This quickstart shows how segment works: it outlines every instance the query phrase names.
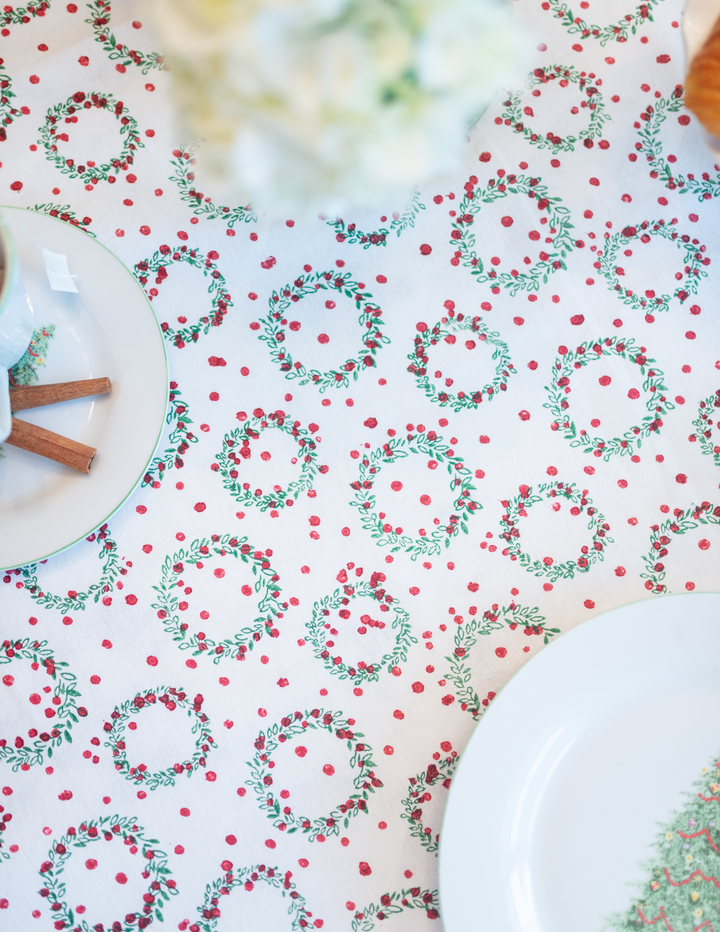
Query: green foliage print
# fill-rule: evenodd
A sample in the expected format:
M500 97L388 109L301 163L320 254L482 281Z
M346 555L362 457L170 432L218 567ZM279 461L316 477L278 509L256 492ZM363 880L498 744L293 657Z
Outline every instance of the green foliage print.
M642 557L646 569L639 576L646 580L644 588L656 594L666 593L668 588L664 581L666 574L666 567L662 561L668 554L668 549L674 537L683 535L686 531L694 529L701 525L720 525L720 505L716 506L709 502L705 501L698 505L692 504L685 509L675 508L672 516L661 524L651 526L650 548L648 555Z
M4 65L0 59L0 142L6 141L7 137L7 132L6 127L10 125L14 120L30 112L26 106L21 109L15 108L10 100L16 96L12 89L12 80L5 70ZM2 21L2 13L0 13L0 24ZM7 22L7 13L5 19Z
M418 910L420 914L424 913L427 919L434 920L440 917L438 892L418 887L413 887L381 895L379 903L373 903L355 910L351 924L352 932L374 932L380 922L394 915L407 911Z
M465 185L465 195L458 208L457 216L452 225L450 244L456 249L452 263L467 266L478 283L490 285L493 293L499 294L502 288L507 289L512 297L521 291L536 292L556 271L567 268L565 260L576 244L570 232L574 229L568 208L564 207L560 198L551 196L539 178L507 172L500 168L497 179L491 178L485 188L479 185L477 176L472 175ZM534 201L548 227L550 243L546 243L535 263L525 263L527 271L498 272L492 264L488 270L475 249L475 234L470 231L484 204L491 204L512 195L523 195Z
M54 217L82 230L89 235L95 238L96 234L89 229L89 225L92 221L91 217L85 216L82 220L78 219L76 215L69 205L62 205L49 202L37 205L34 205L31 209L39 213Z
M317 445L310 432L284 412L280 410L266 414L262 409L256 408L249 419L242 413L243 426L224 435L222 451L215 456L216 462L210 468L221 475L224 488L228 490L236 501L243 505L258 507L262 513L270 509L273 516L297 499L301 492L312 489L314 477L319 473L324 474L328 472L328 467L318 463ZM251 489L249 482L243 482L239 470L243 462L252 458L252 441L258 440L262 432L274 429L293 438L298 446L298 456L293 458L293 466L300 462L300 474L298 478L290 481L286 489L276 486L271 491L263 493L262 489Z
M9 370L9 381L12 386L23 386L35 384L38 380L37 368L44 366L50 342L54 336L56 325L52 324L35 330L27 350L20 360Z
M117 63L115 67L124 72L127 67L136 66L140 68L143 75L147 75L152 69L167 70L166 59L163 54L154 52L145 53L130 49L125 43L119 43L109 27L111 14L111 0L93 0L87 4L90 15L85 21L92 29L97 41L101 43L110 60Z
M12 25L21 25L29 22L36 17L44 17L50 9L52 0L40 0L40 3L31 3L26 6L17 6L5 5L0 13L0 26L3 30L2 35L5 36L9 35L9 31L8 27Z
M182 201L192 206L194 214L209 220L221 218L227 223L228 228L232 229L237 223L247 223L257 221L257 214L251 205L233 208L215 204L211 198L196 190L193 184L195 180L195 174L192 168L196 163L195 154L201 144L200 139L174 150L171 164L173 168L173 174L168 178L178 186Z
M255 792L259 805L276 828L289 834L301 832L312 842L339 835L340 827L349 828L350 820L360 813L368 814L368 797L384 784L375 775L372 748L365 742L363 734L352 730L340 712L330 712L319 708L308 711L291 713L261 732L254 743L256 754L249 763L252 778L245 782ZM290 805L283 805L284 800L276 797L273 789L272 755L281 744L309 734L314 730L325 730L347 745L350 755L348 764L353 774L352 783L354 790L345 801L334 807L328 815L313 818L296 814Z
M646 877L635 884L636 894L627 910L608 917L606 928L621 932L635 932L639 928L653 927L671 930L713 930L718 910L718 878L720 874L720 831L717 824L720 799L720 764L716 755L702 770L691 791L683 794L686 801L682 808L672 813L655 838L652 854L640 867Z
M716 164L714 175L704 171L698 179L692 172L685 175L671 167L678 161L674 154L664 155L661 129L668 116L677 114L684 109L684 88L679 83L668 97L663 97L648 105L640 115L641 124L638 133L638 141L635 145L636 153L631 153L631 159L644 156L646 160L650 177L659 180L670 190L694 194L700 202L711 199L720 195L720 174ZM693 118L685 112L677 118L680 125L688 125Z
M258 883L265 883L273 889L279 891L280 895L288 900L289 929L293 932L300 932L317 926L311 914L307 912L305 899L298 892L295 885L291 880L292 872L288 871L284 874L276 867L268 867L264 863L252 866L239 868L231 867L214 882L206 885L203 903L198 909L201 919L195 927L204 932L216 932L221 914L220 904L223 896L228 896L232 891L242 888L248 893L252 891ZM229 862L223 862L224 869Z
M548 643L551 638L561 631L557 628L547 628L545 619L538 611L537 607L531 608L514 604L500 608L496 603L481 615L475 614L466 619L462 616L455 616L459 624L455 632L453 654L444 658L449 664L449 670L444 677L453 685L456 698L460 704L462 711L468 711L477 722L491 701L487 698L482 700L471 684L472 671L469 665L471 649L476 645L479 637L488 635L497 630L521 628L526 636L542 636L544 645Z
M154 589L158 594L156 602L152 604L166 631L172 635L180 650L191 650L194 656L207 656L216 664L223 658L244 660L247 653L266 634L274 638L278 634L274 620L283 618L288 602L280 603L278 599L280 595L279 576L272 568L269 561L272 551L255 550L248 542L247 537L214 534L207 538L197 538L187 547L167 556L163 564L161 581ZM256 600L253 610L255 617L232 637L217 641L200 631L190 632L188 623L181 619L189 604L181 599L184 573L188 567L203 569L217 556L221 559L231 557L249 565L255 579L253 586L243 586L243 594L249 596L255 594ZM219 566L214 572L224 574L224 570ZM240 616L242 611L239 606L235 609Z
M700 402L697 417L692 423L695 431L689 438L691 442L699 442L701 454L713 456L714 466L720 466L720 445L714 443L712 438L713 434L712 430L714 422L711 416L713 409L720 409L720 388L715 393Z
M13 817L12 813L8 812L2 804L0 804L0 864L11 857L11 853L3 848L3 834L7 828Z
M49 343L55 333L55 325L49 325L35 330L28 348L21 358L8 372L10 386L22 386L35 384L38 380L37 368L44 365ZM2 446L0 444L0 459L5 458Z
M615 336L586 341L573 350L568 350L553 362L550 384L544 387L549 399L543 406L550 411L553 418L551 429L562 433L572 447L580 447L585 452L608 461L613 456L634 455L642 446L643 441L658 433L663 425L663 417L676 406L667 398L663 372L655 364L655 360L646 356L646 348L639 346L630 338ZM620 358L638 366L643 379L642 387L646 395L646 413L640 424L630 428L620 436L606 440L598 436L590 436L586 429L578 429L568 414L572 375L585 366L604 357Z
M298 379L300 385L313 384L323 393L330 388L347 388L350 384L350 379L357 380L361 371L376 366L375 357L379 349L391 341L380 330L382 309L371 300L372 296L365 288L365 284L352 280L350 272L328 271L309 272L279 290L273 290L269 299L269 312L261 324L263 332L258 339L268 344L273 362L277 364L288 380ZM300 360L294 360L286 345L287 325L286 311L307 296L315 293L323 289L337 296L341 295L352 300L359 315L357 321L361 334L361 345L356 356L325 372L307 368ZM331 300L325 304L331 309L335 309L335 302ZM259 329L260 325L252 324L252 329Z
M593 505L586 489L581 490L572 484L560 482L544 483L534 487L521 485L517 496L510 500L501 501L506 512L501 519L501 537L507 545L502 554L509 555L528 571L539 577L544 576L554 583L561 579L573 578L576 573L587 573L593 564L604 559L604 548L615 541L608 534L610 527L605 518ZM579 558L559 562L549 555L540 559L535 559L521 550L519 523L520 518L527 516L527 509L544 500L549 500L558 505L562 502L567 505L572 516L577 517L583 514L589 519L587 527L592 533L590 544L581 546Z
M168 268L175 263L185 263L202 272L205 278L209 279L207 291L211 298L212 313L201 316L197 322L185 326L186 321L185 317L179 318L183 325L176 331L167 321L161 322L161 329L166 338L178 349L197 342L201 333L208 334L212 327L220 327L232 304L231 297L224 278L217 268L215 261L220 255L214 250L210 250L205 257L198 249L182 244L173 247L164 244L148 259L142 260L135 265L134 274L144 288L150 302L158 293L157 288L147 288L150 276L154 276L155 285L160 286L168 277Z
M107 523L85 539L91 543L97 540L99 547L97 557L102 563L101 579L90 585L86 591L68 590L65 595L54 594L44 589L38 578L38 564L27 565L14 571L21 576L24 586L37 606L64 612L85 610L87 602L98 603L101 599L104 605L109 606L112 601L111 592L116 588L118 577L126 575L128 571L122 564L117 545L110 535Z
M448 315L430 329L423 322L417 325L418 332L414 338L414 350L407 357L410 361L407 371L415 376L417 386L424 391L427 398L443 407L449 406L457 412L463 410L476 410L485 397L490 402L500 392L507 391L507 381L516 371L510 357L507 344L501 340L499 334L490 330L479 316L469 317L450 309ZM492 381L474 391L461 390L456 393L440 390L430 380L428 373L430 348L443 341L453 345L459 337L475 337L480 344L488 344L492 349L492 359L495 364L495 375ZM476 346L475 339L465 341L467 348L472 350Z
M401 818L408 821L411 836L418 839L427 852L437 857L439 845L439 833L433 834L432 829L423 822L423 805L433 799L429 789L438 785L447 790L450 786L452 777L458 764L458 753L453 751L442 759L439 752L435 755L437 762L430 763L426 770L409 779L409 789L401 804L403 809Z
M360 580L353 583L347 581L347 573L343 569L337 577L345 580L343 587L332 594L324 597L314 604L311 618L307 623L308 639L315 657L321 661L327 671L342 680L349 679L355 684L378 681L380 672L384 669L393 669L406 660L409 646L418 642L413 635L409 615L399 604L398 600L387 593L381 585L386 579L385 574L378 572L372 573L370 581ZM355 663L346 663L339 654L333 655L334 641L328 639L328 635L338 636L328 620L332 611L339 611L340 616L347 625L351 613L348 607L354 599L364 597L377 601L377 613L388 620L395 637L393 649L376 661L368 662L362 660ZM386 621L370 618L369 609L367 613L360 616L360 633L365 634L369 628L385 629Z
M664 220L654 221L644 221L634 226L627 226L621 231L607 237L602 250L598 250L595 266L606 281L608 289L616 293L617 297L626 305L649 314L668 311L671 299L669 294L658 295L653 289L648 289L642 295L622 284L620 280L626 273L617 262L619 250L626 248L630 242L637 241L642 244L648 244L652 237L658 236L674 243L683 253L682 261L683 267L682 279L672 295L682 304L692 295L696 294L702 279L708 276L707 266L711 261L705 257L705 247L700 245L687 234L679 234L674 227L676 219L666 224Z
M347 224L340 218L326 220L327 224L335 229L337 242L352 244L361 244L365 250L373 246L386 246L390 234L393 230L398 237L407 229L415 226L415 221L420 211L426 209L424 204L420 200L419 190L415 190L402 214L395 212L389 228L383 226L373 232L367 233L358 229L355 223ZM386 218L382 217L380 222L385 222Z
M547 11L551 11L553 16L567 31L571 35L586 40L598 40L602 48L609 42L624 43L648 22L653 22L652 10L663 0L646 0L638 5L632 13L628 13L616 23L604 26L591 24L575 14L568 3L563 0L546 0L542 4L542 8Z
M40 143L46 151L46 158L54 163L60 172L72 178L78 178L85 184L95 184L128 169L133 163L136 150L144 147L137 124L122 101L116 101L111 95L94 92L88 94L78 90L66 100L48 109L45 122L40 128ZM65 123L77 123L77 114L92 108L109 111L119 123L119 132L122 143L121 155L101 165L80 164L74 158L66 158L58 152L58 141L66 141L69 135L63 131Z
M78 706L76 701L80 696L75 675L69 672L67 663L56 660L53 651L47 646L49 642L23 638L12 641L6 638L0 646L0 667L20 661L29 661L35 670L43 667L50 678L51 694L47 694L48 705L45 715L53 726L49 731L38 734L29 741L19 736L9 743L4 737L0 742L0 761L10 765L15 773L19 768L42 764L65 741L72 744L71 732L73 725L88 714L86 709Z
M586 71L580 71L572 66L556 65L534 69L522 86L510 92L503 105L505 109L501 115L504 122L538 149L548 149L554 154L574 151L576 143L581 142L587 148L592 148L595 140L601 138L604 124L611 119L606 109L600 89ZM581 106L572 108L572 113L576 114L583 110L588 110L590 123L576 135L571 134L563 138L550 131L544 134L537 133L527 122L527 118L534 118L534 113L529 101L524 107L521 100L530 91L535 97L541 94L540 87L556 81L561 88L575 85L582 93Z
M468 534L467 520L483 506L470 496L476 487L472 483L472 474L461 458L433 430L416 434L409 433L404 437L393 437L372 452L361 454L358 479L349 485L356 494L350 504L358 510L363 528L369 531L379 547L390 547L391 552L404 551L415 561L419 556L439 554L460 532ZM385 520L385 514L376 512L376 498L372 491L377 475L383 467L397 462L412 454L429 457L429 467L434 469L444 465L450 477L450 491L454 497L453 510L446 524L438 524L430 533L421 528L416 538L406 535Z
M177 779L184 774L189 778L199 769L207 765L207 756L215 745L208 717L202 710L203 698L200 693L192 700L182 688L160 686L154 689L144 690L115 708L105 726L106 738L104 745L110 749L116 771L127 780L150 790L163 786L174 786ZM143 764L131 766L126 753L126 729L131 717L138 714L144 709L153 707L159 702L169 713L178 709L184 711L191 723L191 732L195 737L195 748L190 758L169 765L161 771L152 772Z
M182 397L176 381L170 382L169 407L166 417L166 424L172 427L167 438L168 446L162 455L154 458L142 480L142 486L151 486L157 489L168 472L174 468L179 470L185 466L183 457L192 443L198 443L198 438L189 427L193 422L189 415L189 405Z
M76 849L83 849L98 843L105 846L115 841L118 848L135 848L141 857L144 877L149 881L147 891L143 896L143 904L135 911L116 921L109 920L105 927L122 932L134 932L138 929L146 929L155 920L163 922L163 909L171 897L178 893L176 882L171 876L167 854L159 848L158 839L146 837L135 816L112 815L82 822L77 828L71 826L63 836L52 841L47 860L42 863L39 872L42 887L39 892L52 912L56 928L71 929L75 932L93 932L99 925L91 926L86 920L77 916L68 904L65 884L61 879L66 865Z

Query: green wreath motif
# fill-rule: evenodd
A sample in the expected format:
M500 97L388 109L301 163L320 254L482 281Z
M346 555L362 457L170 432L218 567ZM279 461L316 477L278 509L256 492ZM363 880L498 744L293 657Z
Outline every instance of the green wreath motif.
M103 745L110 749L114 760L115 769L127 780L152 791L161 786L174 786L176 779L185 773L188 778L201 767L206 767L207 756L215 745L211 732L208 716L202 711L202 696L198 694L192 702L182 688L160 686L155 689L144 690L115 708L104 728L108 736ZM171 712L177 708L187 710L187 716L193 721L191 731L195 738L195 748L190 759L170 765L163 770L155 772L148 771L145 765L131 766L127 758L125 737L127 724L131 716L139 714L143 708L154 706L158 702L164 704L166 709Z
M5 70L4 66L0 59L0 142L6 141L7 137L7 132L6 127L10 125L15 119L24 115L24 111L14 107L9 101L16 96L12 89L12 80ZM26 113L30 113L27 108L23 108Z
M489 179L486 189L479 186L477 176L472 175L465 186L466 193L458 208L457 218L453 221L450 243L456 250L454 258L470 269L472 274L479 283L489 283L494 294L500 293L501 287L507 289L513 297L520 291L537 292L541 283L546 284L550 276L560 269L567 269L565 259L575 244L569 232L574 229L568 208L562 206L560 197L551 197L547 188L539 183L542 179L511 173L496 179ZM538 209L545 215L542 220L547 220L551 241L547 246L550 251L541 250L537 263L526 263L528 271L497 272L494 266L486 271L484 263L475 250L475 235L469 231L484 204L489 204L513 194L523 194L536 201Z
M86 5L91 15L84 21L92 27L96 40L103 44L103 48L111 61L117 61L125 67L134 66L140 67L143 75L147 75L152 69L168 70L165 61L165 56L157 52L144 53L131 49L123 43L118 43L114 35L109 29L111 10L111 0L94 0Z
M550 400L542 405L550 411L553 417L552 430L561 431L572 447L582 447L584 453L590 453L607 461L614 455L633 455L642 445L643 441L658 433L663 425L663 417L676 406L664 395L667 390L662 370L654 366L655 360L645 356L645 347L639 347L632 339L615 336L587 341L553 362L550 385L544 387ZM578 430L575 424L568 416L569 401L567 397L571 391L570 380L573 374L581 368L605 356L623 359L638 366L644 378L642 389L647 393L646 414L639 426L635 426L624 432L622 436L606 440L597 436L590 437L585 429Z
M186 549L182 548L171 557L167 556L163 565L161 583L153 588L158 594L158 601L152 604L165 629L182 650L192 650L193 656L206 655L216 664L223 658L244 660L246 654L265 633L276 637L275 620L283 617L288 604L277 601L281 591L278 574L271 567L268 558L271 553L254 550L245 537L240 538L227 534L222 536L214 534L209 538L197 539ZM219 641L206 637L204 632L188 633L188 624L181 621L180 614L188 605L179 600L175 590L182 585L182 575L187 566L201 568L215 556L223 558L230 556L250 565L255 577L254 590L257 595L257 617L232 637Z
M202 932L216 932L221 914L220 903L222 897L230 894L234 890L241 887L250 892L259 881L265 882L272 888L279 891L283 898L288 897L290 901L288 912L291 918L290 929L295 932L313 928L314 922L306 909L306 901L297 891L294 883L290 880L291 872L281 874L278 868L273 868L261 864L248 867L229 870L211 884L206 885L203 905L197 908L200 915L200 920L196 927Z
M383 784L375 775L372 749L365 741L362 733L352 731L340 712L326 712L320 708L309 711L291 713L259 734L254 743L257 752L252 761L247 762L253 777L245 783L253 789L258 799L260 808L279 830L292 834L299 831L307 836L312 843L321 835L325 837L339 835L340 823L347 829L350 820L362 812L368 814L367 799ZM273 784L272 768L268 766L271 761L271 756L280 744L317 729L324 729L346 743L351 754L349 764L353 771L359 771L353 778L354 793L344 802L332 809L329 815L313 819L295 814L289 806L282 806L282 799L276 799L271 788Z
M107 523L86 539L91 543L97 540L100 545L98 557L103 563L101 576L99 581L90 585L87 591L69 590L65 596L55 595L43 589L37 577L38 564L30 564L19 568L25 589L38 606L48 609L54 608L62 612L85 610L86 604L89 600L96 603L117 587L117 577L127 575L127 569L121 565L117 544L111 539Z
M346 583L332 594L321 599L314 604L311 618L306 624L310 644L317 659L321 660L326 670L340 679L351 679L354 684L378 681L380 672L385 668L391 669L407 659L407 653L411 644L418 643L412 632L409 614L401 608L397 599L387 593L379 584L385 581L384 573L373 573L370 582L361 580L354 584ZM379 661L368 663L361 661L356 664L345 664L341 656L332 656L331 651L335 643L326 639L330 625L324 622L332 610L345 609L355 597L367 597L379 601L379 611L385 614L392 610L393 614L390 624L395 633L395 644L392 651L383 655ZM385 627L385 623L371 620L373 626Z
M622 267L615 265L619 250L633 240L639 239L642 243L648 243L653 236L659 236L671 242L675 242L679 249L684 250L684 278L673 294L682 304L689 296L697 293L701 278L707 277L708 273L704 266L710 262L703 257L705 247L697 246L687 234L681 235L673 228L675 221L666 224L664 220L658 221L644 221L636 226L627 226L621 231L607 237L603 250L598 250L594 266L605 279L609 290L614 291L624 304L642 310L646 313L668 311L671 296L667 294L657 296L654 291L648 291L641 295L621 284L620 277L625 275Z
M604 124L611 119L603 101L602 93L586 72L582 72L572 66L556 65L546 68L538 68L531 72L522 86L510 92L502 105L506 108L500 116L505 124L512 127L516 133L522 134L527 141L539 149L548 149L554 154L574 151L575 145L581 139L586 147L592 147L594 140L601 138ZM535 91L539 85L544 85L556 80L562 88L573 84L577 85L587 98L582 100L580 107L590 111L589 125L575 136L569 135L564 139L551 132L543 136L535 132L525 121L525 117L535 117L531 106L521 107L521 100L526 91ZM578 107L572 112L580 112Z
M35 205L30 209L43 214L57 218L81 230L96 239L96 234L88 228L92 221L90 217L85 217L80 221L69 205L61 205L50 203L45 204Z
M401 818L408 821L411 836L420 840L421 844L429 854L433 854L437 857L439 845L439 833L433 836L431 828L425 826L422 820L423 812L421 805L431 799L431 795L424 787L433 787L436 783L441 782L444 788L449 789L451 781L458 763L458 756L456 751L452 751L451 755L430 764L426 770L409 779L409 789L402 801L402 809Z
M414 351L406 357L411 361L406 370L415 376L417 386L422 389L428 398L443 407L450 406L457 412L464 409L475 410L483 400L484 395L489 402L500 392L507 391L507 381L516 371L511 361L507 344L501 340L499 333L490 331L479 315L471 318L460 313L455 316L454 310L449 310L449 317L444 317L430 329L421 330L414 338ZM438 391L437 387L431 382L427 372L429 360L428 349L443 340L450 343L455 343L455 335L467 332L477 335L479 340L493 347L492 358L495 363L495 378L479 390L470 392L460 391L456 394L445 391Z
M36 733L31 742L27 743L18 736L12 746L4 739L0 740L0 760L10 765L14 773L22 766L31 766L44 763L45 757L51 758L54 750L65 741L72 743L71 730L81 717L87 717L87 709L77 706L76 700L81 694L76 690L77 682L75 675L68 671L66 662L56 661L52 650L47 647L47 640L39 641L26 638L13 641L5 639L0 647L0 667L19 660L31 661L35 670L42 665L53 682L52 699L47 698L55 708L47 707L53 713L48 719L57 719L57 725L48 732Z
M257 222L257 214L251 205L233 208L216 205L211 198L196 190L194 186L195 173L187 168L196 164L195 153L201 145L201 141L197 140L189 144L173 150L173 158L170 162L175 172L168 178L177 184L180 192L181 200L193 206L193 215L204 217L209 220L221 218L226 221L228 228L233 228L237 222Z
M155 274L155 284L160 285L168 277L167 268L175 262L185 262L194 268L202 270L204 276L211 278L207 289L211 297L213 311L211 316L202 316L197 323L175 330L166 322L161 323L162 332L177 348L182 349L187 344L197 342L200 333L208 334L211 327L220 327L229 308L233 306L224 277L218 270L214 260L218 258L218 253L212 250L205 256L197 249L192 249L183 244L172 248L163 244L150 259L139 261L134 268L135 276L144 287L148 284L149 275ZM157 295L157 288L144 289L150 301Z
M113 172L117 176L121 170L126 171L133 163L135 150L144 146L137 128L137 121L129 115L128 110L121 101L117 101L109 94L104 95L94 92L89 95L79 90L69 97L66 101L48 109L45 122L40 128L40 144L46 149L46 159L53 162L62 174L66 174L71 178L79 178L84 183L97 183L102 180L106 181ZM58 127L62 127L62 122L77 122L76 113L93 108L111 111L120 123L120 133L123 143L121 155L110 162L92 166L77 164L73 158L66 159L58 153L57 139L67 139L67 134L58 133Z
M409 554L414 562L422 554L432 555L440 553L443 545L449 547L451 540L461 532L468 534L466 521L483 505L471 498L471 493L476 488L471 482L472 474L461 458L454 453L433 430L415 435L409 433L403 438L392 438L369 454L362 454L358 479L349 485L355 492L355 498L349 504L358 509L362 526L369 531L380 547L388 546L392 552L403 551ZM446 525L438 525L430 534L424 533L415 538L407 535L403 536L388 523L384 523L385 513L375 513L376 498L372 491L375 479L383 466L405 458L411 454L427 454L440 465L445 464L451 478L450 490L456 497L453 503L453 511Z
M3 834L7 827L7 825L13 818L12 813L6 812L4 806L0 804L0 864L4 859L8 859L12 856L9 851L3 850Z
M93 843L103 840L110 842L117 839L118 845L128 846L131 854L141 854L142 876L149 881L147 893L143 896L144 904L138 911L126 914L122 920L107 925L123 932L133 932L137 929L146 929L154 921L163 922L162 910L171 897L178 893L176 882L169 876L171 872L167 865L167 854L158 847L158 839L144 837L144 828L138 825L136 818L114 815L84 822L76 829L72 827L57 841L53 840L47 859L41 866L39 872L43 885L39 892L52 911L56 928L71 929L75 932L93 932L99 925L90 926L87 921L76 916L65 900L66 896L65 885L62 881L62 873L75 848L82 849Z
M169 402L169 408L166 418L167 425L175 425L168 435L167 441L170 445L161 457L155 457L149 467L141 483L142 487L161 483L167 473L174 468L179 469L184 467L183 457L189 448L190 443L198 443L198 437L191 431L189 427L193 422L188 413L188 404L182 397L176 381L172 381L170 385Z
M713 420L710 416L713 408L720 409L720 388L714 394L700 402L697 418L692 423L696 432L689 438L700 443L701 453L705 455L713 455L714 466L720 466L720 445L713 444L712 437Z
M223 449L215 458L218 462L210 467L223 477L223 485L239 503L248 506L256 506L263 512L269 509L282 509L298 497L301 492L312 488L313 478L318 472L326 473L329 467L317 464L317 446L310 433L300 426L300 421L293 421L282 411L255 414L245 422L244 426L225 434L223 441ZM251 491L249 483L240 481L238 470L243 458L249 459L251 455L250 442L259 438L262 431L276 429L294 438L298 444L301 463L300 478L290 481L286 490L276 487L270 492L263 494L261 488ZM235 452L236 447L240 455Z
M661 561L668 555L668 548L672 540L671 534L681 536L687 531L702 525L720 525L720 507L705 501L699 505L691 504L685 510L678 508L674 509L673 516L662 523L651 527L650 547L649 554L642 557L646 570L640 574L640 578L645 579L645 588L655 594L667 593L668 588L663 581L666 575L665 565Z
M531 609L525 606L513 605L502 607L495 605L481 615L471 616L457 628L454 638L454 649L452 655L444 657L451 667L445 675L446 679L453 684L456 697L461 706L462 711L469 711L474 721L478 721L488 704L488 700L481 700L478 694L471 685L471 668L467 665L470 651L476 644L479 637L507 627L511 630L522 627L526 635L542 635L546 645L552 637L561 631L557 628L547 628L544 616L539 614L537 607Z
M661 127L669 114L677 114L684 106L684 86L678 83L669 97L658 99L654 105L648 105L640 115L642 123L638 133L639 141L635 145L636 153L645 155L651 178L661 180L669 190L679 190L681 194L689 192L695 194L700 202L711 199L720 195L720 173L711 178L709 173L703 173L701 179L697 179L693 173L686 175L672 170L669 164L677 161L674 155L663 157L663 144L660 134Z
M598 39L602 48L610 41L621 43L627 42L629 34L635 35L638 28L642 27L646 21L654 22L651 10L662 0L646 0L638 5L634 12L626 15L616 24L603 27L589 23L574 14L568 5L564 0L546 0L541 4L544 11L552 10L553 17L560 21L570 35L577 35L584 39Z
M519 560L521 566L536 576L544 576L555 582L560 579L574 578L575 574L588 572L591 566L604 559L604 548L615 540L607 535L610 528L602 514L598 512L587 495L587 490L581 490L570 483L556 482L538 485L534 491L532 486L521 486L519 495L509 501L502 501L505 512L501 519L502 532L499 536L508 543L502 554ZM527 509L545 499L554 499L563 498L568 504L572 504L571 514L578 516L584 512L589 519L587 527L592 533L591 545L582 545L580 555L577 560L569 559L563 562L555 562L552 557L546 556L542 560L534 559L522 551L520 544L519 518L527 516Z
M308 273L305 277L300 277L279 291L273 290L269 300L269 313L262 321L263 333L258 338L268 344L271 357L288 380L299 379L299 385L315 384L323 394L328 388L347 388L350 383L350 374L355 381L362 369L375 366L375 357L378 350L391 341L379 330L382 311L379 306L369 299L373 296L365 290L365 285L351 279L349 272L340 273L336 271ZM363 334L361 350L356 357L345 361L338 368L323 372L307 368L299 361L293 361L292 355L284 346L288 321L283 314L292 304L322 289L353 299L359 312L358 323Z
M373 903L361 909L355 911L351 925L352 932L373 932L376 928L376 920L381 921L395 914L414 909L424 910L427 918L433 920L440 917L438 892L417 887L413 887L383 895L380 899L380 903Z
M19 25L27 23L36 16L43 17L50 8L52 0L42 0L38 4L31 4L25 7L21 6L17 7L5 6L0 14L0 27L3 27L2 36L8 36L10 31L6 28L11 25Z
M29 564L19 569L25 589L38 606L63 612L76 611L85 611L87 601L96 603L103 599L118 586L118 577L127 575L127 569L121 565L117 544L111 539L107 523L87 538L88 542L98 541L100 548L97 556L103 563L101 576L99 581L90 585L86 591L69 590L65 596L55 595L43 589L37 577L38 564Z
M366 233L358 230L355 223L347 224L340 218L326 220L327 224L336 230L336 242L352 244L361 244L365 250L373 246L386 246L391 231L395 231L398 237L407 229L415 226L415 221L420 210L426 210L425 206L420 200L420 191L414 190L403 214L395 213L389 229L386 227L382 227L370 233ZM386 218L381 218L383 222Z

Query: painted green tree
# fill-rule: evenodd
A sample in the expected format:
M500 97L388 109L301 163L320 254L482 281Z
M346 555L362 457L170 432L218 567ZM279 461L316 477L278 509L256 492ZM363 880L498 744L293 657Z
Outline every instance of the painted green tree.
M607 928L620 932L649 928L678 932L695 932L720 928L720 831L717 826L720 821L720 763L717 756L702 771L691 792L685 794L687 801L684 807L674 813L656 837L653 856L642 865L646 877L636 886L637 894L627 910L609 917Z
M31 385L38 381L37 368L45 364L45 358L47 353L49 342L54 337L55 325L53 324L34 330L33 337L24 355L9 371L9 381L11 386ZM2 446L0 446L0 460L4 457Z

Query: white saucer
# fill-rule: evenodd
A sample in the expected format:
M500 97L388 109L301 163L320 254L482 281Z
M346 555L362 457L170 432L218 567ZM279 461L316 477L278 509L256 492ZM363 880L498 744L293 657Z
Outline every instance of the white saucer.
M641 864L654 854L660 825L667 825L674 811L685 809L692 786L720 749L720 594L686 594L643 601L597 617L563 635L526 664L499 695L481 721L464 752L451 787L440 842L440 908L446 932L601 932L611 914L624 913L637 901L636 884L650 881Z
M19 417L98 449L90 475L85 475L5 443L0 461L0 569L12 568L45 559L86 537L120 507L142 479L156 449L165 422L168 400L168 367L163 337L151 306L130 271L105 246L63 221L32 211L5 207L1 208L16 241L26 286L34 308L36 328L55 325L54 335L48 344L45 364L37 369L39 384L109 376L113 393L20 412ZM42 255L42 248L65 255L79 293L51 291Z

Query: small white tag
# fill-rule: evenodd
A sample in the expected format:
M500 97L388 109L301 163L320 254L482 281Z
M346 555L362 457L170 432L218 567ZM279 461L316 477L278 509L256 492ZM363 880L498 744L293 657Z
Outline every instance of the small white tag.
M66 256L62 254L57 254L46 249L42 250L49 282L52 290L67 292L78 292L74 279L69 270Z

